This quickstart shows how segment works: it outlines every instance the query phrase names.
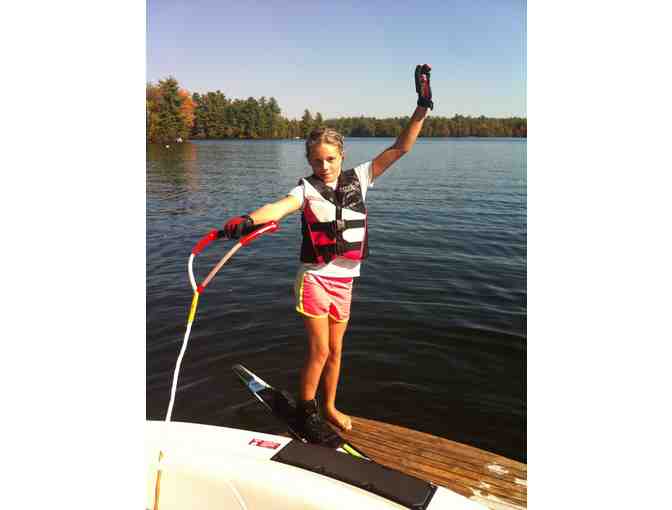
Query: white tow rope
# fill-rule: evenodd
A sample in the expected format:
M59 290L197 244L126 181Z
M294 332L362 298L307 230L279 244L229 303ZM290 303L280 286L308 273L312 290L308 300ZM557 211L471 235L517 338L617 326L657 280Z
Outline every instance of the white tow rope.
M188 273L190 283L194 292L188 318L186 331L174 370L171 388L170 399L165 419L166 424L171 422L172 414L182 360L186 351L191 330L195 317L200 294L226 262L242 247L263 234L277 230L278 226L276 222L270 222L246 236L233 246L210 272L201 285L197 285L193 271L193 262L196 255L211 242L219 237L217 231L213 231L200 240L191 253L188 262ZM159 510L160 483L164 457L164 453L160 449L158 458L157 475L155 487L154 510ZM240 494L230 480L224 479L236 498L241 509L248 510Z
M189 277L194 293L193 297L185 334L175 367L173 377L169 404L165 419L166 422L170 422L172 417L172 412L174 404L175 396L182 360L185 354L194 318L199 295L193 274L193 266L194 254L192 253L189 258L188 267Z

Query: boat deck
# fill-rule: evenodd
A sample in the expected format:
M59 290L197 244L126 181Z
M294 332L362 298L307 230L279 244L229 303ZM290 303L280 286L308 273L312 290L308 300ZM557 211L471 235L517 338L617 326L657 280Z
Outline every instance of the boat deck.
M469 446L421 432L389 424L352 416L354 430L341 435L377 462L383 465L432 482L461 494L479 503L492 510L518 510L527 508L527 468L526 464Z

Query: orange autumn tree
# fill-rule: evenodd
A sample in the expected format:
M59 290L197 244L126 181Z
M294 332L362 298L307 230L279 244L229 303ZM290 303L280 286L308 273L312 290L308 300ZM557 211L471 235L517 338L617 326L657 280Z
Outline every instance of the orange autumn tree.
M189 134L194 125L196 104L189 92L183 89L179 89L178 94L181 100L181 104L179 108L180 115L186 128L187 127Z
M151 143L158 141L158 128L160 124L159 114L160 112L161 92L158 86L148 83L146 87L146 140Z
M195 121L195 109L196 105L189 92L180 88L177 80L172 76L160 81L155 85L148 82L146 93L146 140L150 143L172 143L180 139L184 140L188 139Z

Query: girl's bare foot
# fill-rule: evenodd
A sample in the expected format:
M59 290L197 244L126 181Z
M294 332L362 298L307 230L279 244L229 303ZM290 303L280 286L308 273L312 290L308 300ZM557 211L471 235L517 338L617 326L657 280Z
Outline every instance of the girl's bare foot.
M324 409L325 418L331 423L341 429L341 430L348 431L352 430L352 425L351 418L343 413L334 408L330 409Z

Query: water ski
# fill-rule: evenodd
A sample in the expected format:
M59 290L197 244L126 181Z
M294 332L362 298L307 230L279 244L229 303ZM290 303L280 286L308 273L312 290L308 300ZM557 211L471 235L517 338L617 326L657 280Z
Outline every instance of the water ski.
M244 366L237 364L231 368L246 387L259 401L269 411L286 426L288 431L291 436L305 443L308 442L296 417L296 400L286 391L274 388ZM319 445L331 448L353 456L370 460L367 456L350 444L327 424L325 423L324 439Z

